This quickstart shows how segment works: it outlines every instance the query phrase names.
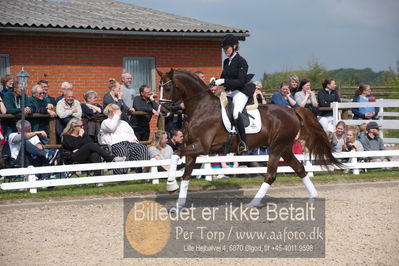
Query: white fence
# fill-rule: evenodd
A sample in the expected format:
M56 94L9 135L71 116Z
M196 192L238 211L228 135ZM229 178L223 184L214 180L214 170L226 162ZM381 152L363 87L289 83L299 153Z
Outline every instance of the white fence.
M374 102L347 102L343 103L335 102L331 103L330 106L332 108L333 112L334 125L336 125L338 121L342 120L341 114L340 110L345 109L365 107L380 107L379 116L379 120L343 120L347 125L359 125L365 122L376 121L378 125L382 126L382 129L392 129L399 130L399 120L393 120L395 119L388 120L383 118L392 117L399 117L399 112L385 112L383 108L390 107L395 107L399 108L399 100L393 100L379 99ZM399 144L399 138L384 138L384 143L392 143Z
M36 193L38 188L45 187L88 184L123 181L142 180L152 180L153 183L159 183L159 178L167 178L168 172L158 172L157 167L163 165L169 165L171 160L149 160L145 161L134 161L88 164L79 164L41 167L16 168L0 169L0 175L4 177L21 175L25 177L23 181L17 182L6 182L1 184L1 189L5 190L22 189L29 189L31 193ZM245 156L208 156L198 157L196 162L203 164L203 168L194 170L192 176L205 175L207 180L212 180L212 175L225 174L259 174L267 172L267 167L230 168L214 169L211 167L211 163L222 162L244 162L267 161L269 157L264 155L254 156L247 155ZM399 167L399 161L381 162L358 162L358 158L372 157L399 156L399 150L387 150L385 151L351 152L341 153L335 153L334 156L339 159L346 158L350 158L350 162L345 164L346 169L350 169L355 174L359 174L359 169ZM36 174L100 170L106 170L118 168L136 168L138 167L151 167L151 171L147 173L139 173L116 175L95 176L76 178L65 178L45 180L37 180ZM313 175L313 172L320 171L326 171L326 168L319 165L312 165L310 161L304 161L306 171ZM279 166L277 172L280 173L293 173L292 167L286 166ZM300 160L304 160L309 156L300 155L295 156ZM182 176L183 171L177 171L177 177ZM329 169L333 170L332 165Z

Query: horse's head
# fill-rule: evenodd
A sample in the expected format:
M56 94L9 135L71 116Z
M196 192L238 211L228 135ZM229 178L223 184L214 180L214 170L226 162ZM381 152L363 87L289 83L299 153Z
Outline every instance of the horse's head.
M160 95L161 115L165 115L170 112L171 112L171 108L178 100L182 99L182 95L180 91L178 89L176 85L176 82L174 78L174 73L173 67L169 72L163 73L161 71L157 70L158 75L159 73L160 79L159 89Z

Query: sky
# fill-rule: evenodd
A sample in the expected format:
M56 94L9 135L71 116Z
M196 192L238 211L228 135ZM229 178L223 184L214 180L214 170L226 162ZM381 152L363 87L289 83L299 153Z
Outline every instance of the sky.
M240 54L247 60L249 67L249 72L256 74L254 81L262 78L264 73L269 73L307 69L309 61L316 60L327 69L350 68L362 69L368 67L376 71L386 70L390 67L396 70L396 63L399 59L399 0L249 0L243 1L231 0L123 0L122 1L140 6L221 25L249 30L250 35L244 42L240 42Z

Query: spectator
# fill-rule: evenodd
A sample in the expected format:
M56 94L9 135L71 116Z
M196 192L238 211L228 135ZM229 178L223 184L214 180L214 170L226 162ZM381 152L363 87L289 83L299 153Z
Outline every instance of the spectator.
M0 94L0 113L2 114L6 114L7 112L7 110L3 100L3 98Z
M84 95L84 97L85 103L81 104L82 112L82 113L90 116L103 113L103 108L100 104L96 103L98 94L94 91L92 90L88 90Z
M292 95L290 90L289 87L288 83L284 82L283 81L280 85L280 91L278 92L273 93L272 97L271 98L271 102L272 104L276 104L282 106L286 106L290 108L297 107L299 106Z
M61 85L61 89L60 91L61 95L57 97L55 101L56 101L57 104L62 98L63 100L65 92L67 90L72 90L73 88L72 84L71 84L68 82L63 82Z
M380 128L376 122L372 121L368 123L366 127L367 135L361 137L360 140L363 146L365 151L372 151L385 150L385 149L383 141L379 136Z
M355 130L351 129L346 131L346 141L344 145L342 146L342 150L343 152L356 151L364 151L362 143L356 139L356 137L357 135Z
M335 80L330 77L328 77L323 81L322 86L323 88L319 90L317 98L320 107L330 107L331 102L341 102L340 98L337 91L336 90L336 84ZM327 111L320 111L319 114L319 121L325 131L333 131L334 127L333 120L333 112L334 111L331 110Z
M193 73L196 74L205 84L205 76L203 72L201 71L197 71Z
M32 111L30 107L29 106L28 98L25 93L24 110L21 110L22 106L22 89L18 86L16 86L12 91L8 91L4 96L4 99L3 97L5 108L6 106L7 113L12 114L21 114L22 111L27 115L31 113ZM18 118L12 118L8 119L4 119L2 122L2 125L5 137L9 135L9 134L13 132L17 132L16 123L18 120Z
M336 126L336 130L333 134L332 140L332 144L333 152L338 152L342 150L342 146L345 144L346 136L346 125L343 121L339 121Z
M58 135L61 135L65 126L66 126L70 119L74 118L78 118L81 119L82 115L82 110L79 101L75 100L74 97L74 93L72 89L66 89L64 93L64 98L63 98L59 101L58 102L56 108L56 112L59 118L58 122L60 122L57 126L57 131Z
M10 74L5 74L1 79L2 91L1 89L0 96L2 96L3 97L6 93L10 91L12 92L14 87L15 85L16 87L15 81L16 81L14 76Z
M5 144L4 133L3 128L2 130L1 122L0 125L0 153L2 153L3 145ZM0 94L0 114L4 114L8 111L7 110L5 106L2 98Z
M50 103L50 100L44 97L45 95L43 88L39 85L36 85L31 88L32 96L33 97L29 97L29 105L33 113L44 114L48 114L52 117L56 117L57 115L55 111L55 107ZM33 131L45 131L48 136L49 132L49 118L32 118L31 121Z
M148 140L150 132L150 122L153 115L159 115L158 111L159 105L154 101L154 97L153 93L150 88L146 85L142 85L139 90L141 96L136 96L134 99L133 106L135 110L139 111L143 111L148 114L142 115L131 115L131 124L137 137L140 141L144 141Z
M149 154L151 158L155 158L157 160L171 159L173 153L173 149L167 144L168 140L166 131L159 130L155 132L151 145L148 148ZM169 169L169 165L165 165L157 168L160 171L168 171Z
M50 103L54 106L56 106L56 102L57 103L55 98L49 95L48 96L48 91L49 87L48 82L47 80L40 80L37 84L41 86L44 92L44 98L49 100Z
M26 120L24 123L25 139L24 147L25 151L25 160L23 167L27 167L28 165L41 166L47 166L53 164L53 163L57 156L58 150L54 149L48 150L44 148L42 140L43 139L47 138L47 134L43 131L31 131L31 126L30 122ZM17 120L16 127L18 131L10 134L8 143L10 148L11 157L16 165L21 165L21 146L22 134L21 136L22 128L22 120ZM48 179L50 176L50 174L41 174L38 178L44 179Z
M211 163L211 167L214 169L229 168L238 168L239 166L238 162L226 163L228 162L222 162L218 163ZM229 177L223 174L218 174L220 175L214 175L213 177L217 179L227 178ZM236 154L233 153L230 153L226 155L228 156L232 156ZM227 156L224 154L218 154L218 156Z
M255 93L256 99L259 105L260 104L267 104L267 103L263 95L262 90L263 89L262 84L260 81L256 81L254 82L255 86Z
M84 129L82 119L74 117L70 119L63 132L62 133L62 147L66 150L70 152L70 156L68 156L71 161L79 163L99 163L102 161L102 157L106 162L110 162L114 161L117 162L124 161L127 157L117 157L101 148L101 146L93 142L91 138L86 134ZM101 170L95 170L94 173L97 177L98 176L102 175Z
M165 118L165 130L169 133L173 131L171 130L178 129L182 129L183 117L184 116L181 110L184 110L184 103L180 99L177 103L170 107L170 111L171 111Z
M359 141L362 136L366 136L367 134L367 123L363 123L359 125L359 131L357 137L357 138Z
M291 95L293 95L294 96L297 91L300 91L299 86L298 88L299 83L299 79L297 75L294 74L289 77L289 89L291 93Z
M135 89L132 86L132 76L130 73L126 72L123 72L121 76L121 81L122 81L120 89L123 95L123 99L126 105L130 108L133 106L133 100L137 93Z
M212 86L210 89L210 90L212 93L213 94L216 96L218 96L219 93L218 86Z
M100 129L101 123L106 117L103 113L103 108L100 104L96 103L98 93L92 90L88 90L84 95L85 103L81 104L82 112L82 119L83 123L88 135L91 137L94 142L98 142L97 137Z
M182 149L183 147L183 134L181 130L177 129L172 129L171 133L171 137L168 141L167 143L173 150L175 152Z
M315 95L310 86L310 81L306 79L302 79L299 85L299 91L295 93L295 99L298 105L302 107L304 107L310 110L315 116L317 119L318 111L318 103Z
M379 109L378 107L362 107L358 108L352 108L353 118L354 119L364 119L373 120L378 119L378 115ZM371 89L370 85L362 83L359 86L358 90L356 90L355 95L352 101L353 102L373 102L375 101L375 97L371 95Z
M330 131L326 131L326 134L330 144L333 145L333 139L334 133Z
M109 79L109 92L104 95L103 102L103 106L105 107L110 104L115 104L119 107L122 112L121 119L128 122L129 120L129 112L133 112L136 110L133 108L129 108L126 104L123 99L123 92L122 94L120 87L121 89L120 83L118 82L114 79Z
M134 131L126 121L121 120L122 113L119 107L115 104L111 104L104 108L104 113L108 118L103 121L101 125L99 136L99 140L100 144L110 145L112 153L118 156L126 157L128 161L141 160L149 160L150 158L146 146L142 144L139 144ZM127 173L128 169L118 169L114 172Z

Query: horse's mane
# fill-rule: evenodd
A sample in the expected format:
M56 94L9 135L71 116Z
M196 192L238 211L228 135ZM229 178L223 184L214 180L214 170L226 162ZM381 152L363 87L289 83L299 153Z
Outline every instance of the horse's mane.
M197 76L199 75L197 75L192 72L186 70L178 69L176 70L174 70L174 74L177 75L181 75L186 78L191 79L194 81L196 81L203 89L207 89L207 85Z

